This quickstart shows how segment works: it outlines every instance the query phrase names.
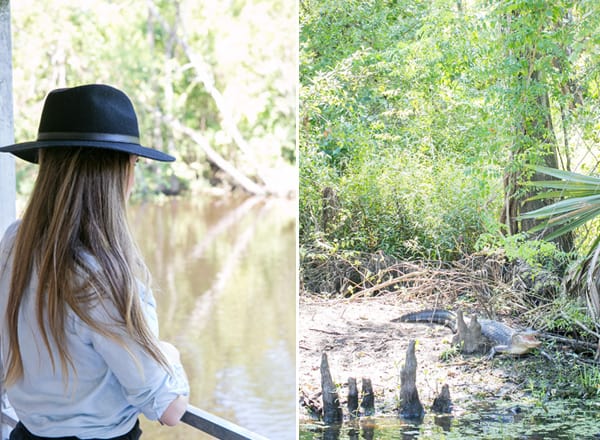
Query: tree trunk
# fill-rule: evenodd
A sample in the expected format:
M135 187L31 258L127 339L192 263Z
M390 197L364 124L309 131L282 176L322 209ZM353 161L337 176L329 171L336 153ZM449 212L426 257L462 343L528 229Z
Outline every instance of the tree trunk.
M525 177L522 164L536 164L554 168L558 168L558 143L552 122L550 101L547 86L544 82L542 73L536 66L536 62L540 57L539 48L533 45L517 48L515 53L508 54L520 60L525 67L518 72L514 80L508 79L514 91L512 109L514 113L514 138L509 165L504 177L504 205L501 215L501 222L506 225L509 235L529 230L539 222L534 219L516 220L521 213L529 212L552 203L548 200L526 200L536 192L524 188L521 183ZM506 21L509 38L517 39L517 35L510 36L510 32L519 32L519 23L522 27L526 19L515 12L513 16L509 16ZM561 250L570 251L573 247L573 239L570 233L554 239ZM537 173L527 179L531 181L547 180L548 177ZM548 230L540 234L540 238L552 231ZM542 9L534 13L544 13Z

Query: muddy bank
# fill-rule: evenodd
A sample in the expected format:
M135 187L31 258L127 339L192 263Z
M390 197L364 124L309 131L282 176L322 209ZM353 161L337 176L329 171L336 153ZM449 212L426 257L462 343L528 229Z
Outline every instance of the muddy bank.
M359 382L362 377L370 378L374 389L376 415L396 414L400 383L399 374L404 361L409 341L413 339L417 341L416 354L418 362L417 383L421 401L428 411L444 384L448 383L456 414L472 400L489 397L511 399L518 399L527 391L522 372L531 358L539 353L518 357L503 355L492 360L486 360L479 356L468 357L456 354L450 343L453 335L449 329L438 325L402 323L392 323L392 319L406 313L432 307L431 300L418 299L397 293L390 293L376 297L339 299L326 299L317 295L301 294L299 301L299 368L298 379L301 398L311 399L320 403L320 376L319 367L322 352L327 352L333 380L341 386L339 394L343 406L346 402L348 377L355 377ZM306 408L300 406L300 421L310 417ZM439 304L440 307L452 307L452 304Z

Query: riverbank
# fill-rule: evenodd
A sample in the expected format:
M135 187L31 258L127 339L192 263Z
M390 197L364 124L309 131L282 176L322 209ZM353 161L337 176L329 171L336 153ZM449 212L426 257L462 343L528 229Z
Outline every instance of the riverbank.
M491 360L478 356L462 356L451 345L452 331L440 325L397 323L391 321L403 314L432 307L435 298L417 298L402 293L392 292L373 297L357 298L330 298L304 293L300 295L298 332L299 346L299 365L298 382L301 401L299 419L304 422L312 418L307 404L318 407L320 403L320 361L322 353L326 351L334 382L339 385L339 395L346 414L347 383L348 377L355 377L359 385L363 377L371 379L375 396L376 416L396 415L400 384L399 373L404 362L409 341L417 340L416 353L418 364L416 383L421 402L429 413L434 399L445 384L449 385L454 415L458 415L475 401L492 399L519 402L527 397L542 402L545 398L581 396L586 390L568 377L586 371L590 377L598 374L597 368L580 370L574 361L575 354L549 340L545 340L539 350L522 356L500 355ZM501 317L502 321L517 328L522 324L513 318ZM458 304L442 303L435 306L443 308L452 308ZM591 389L599 390L597 382Z

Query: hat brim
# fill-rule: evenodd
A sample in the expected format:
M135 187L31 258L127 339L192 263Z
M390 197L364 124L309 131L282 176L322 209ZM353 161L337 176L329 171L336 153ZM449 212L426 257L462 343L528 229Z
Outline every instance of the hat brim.
M162 162L174 162L176 158L158 150L142 146L138 144L107 141L73 140L45 140L43 141L36 141L21 143L0 147L0 152L9 152L26 161L33 163L38 163L38 150L42 148L63 147L75 147L96 148L114 150Z

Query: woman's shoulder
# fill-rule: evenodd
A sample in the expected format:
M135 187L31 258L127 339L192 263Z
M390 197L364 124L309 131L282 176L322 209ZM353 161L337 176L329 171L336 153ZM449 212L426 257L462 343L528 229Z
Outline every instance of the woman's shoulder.
M8 238L12 237L14 238L15 237L18 230L20 223L21 225L21 220L19 219L13 222L8 226L4 232L3 236L2 241L4 241Z
M0 242L0 252L5 253L9 252L13 245L16 237L21 220L17 220L10 224L5 231Z

